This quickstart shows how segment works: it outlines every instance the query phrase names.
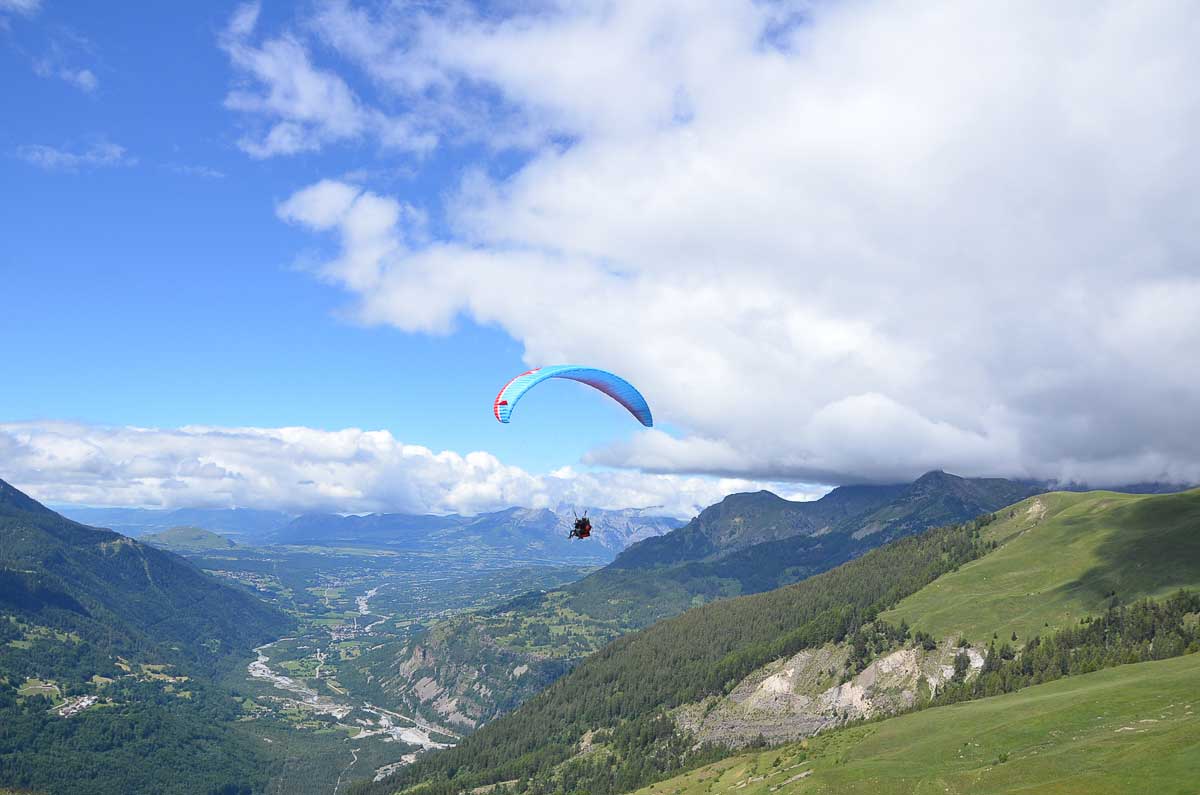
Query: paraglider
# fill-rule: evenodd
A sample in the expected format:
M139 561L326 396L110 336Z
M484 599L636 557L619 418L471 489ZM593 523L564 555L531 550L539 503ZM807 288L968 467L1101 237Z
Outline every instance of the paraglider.
M612 373L594 368L571 365L557 365L533 369L514 377L500 391L493 402L493 412L497 420L503 423L509 423L513 409L522 396L535 386L550 378L563 378L584 383L604 393L622 405L640 422L647 427L653 427L653 418L646 400L633 385ZM582 517L576 516L568 538L588 539L593 528L585 512Z
M576 515L573 527L569 534L568 538L574 538L585 539L589 537L592 529L590 521L585 512L582 518Z
M571 365L558 365L533 369L515 377L502 388L494 401L493 412L499 422L508 423L515 405L525 393L535 386L551 378L564 378L584 383L606 394L622 405L644 426L652 427L653 421L650 409L645 399L633 385L612 373L594 368Z

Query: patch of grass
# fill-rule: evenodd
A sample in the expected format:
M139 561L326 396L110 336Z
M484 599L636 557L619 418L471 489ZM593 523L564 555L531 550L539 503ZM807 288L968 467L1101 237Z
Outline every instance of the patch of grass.
M1145 596L1162 597L1182 587L1200 587L1200 490L1168 495L1129 495L1110 492L1054 493L1030 498L1002 512L1000 520L985 528L984 537L1001 545L996 550L949 573L904 600L880 617L894 624L906 619L912 626L939 638L958 633L975 640L996 634L1007 641L1015 631L1020 643L1051 628L1060 628L1104 611L1114 596L1123 604Z
M34 678L28 678L17 690L17 696L31 696L42 695L50 698L55 702L60 701L62 697L60 687L53 681Z
M642 795L693 795L734 790L741 795L761 795L772 792L895 795L914 793L1043 793L1091 795L1143 792L1171 795L1195 792L1200 773L1200 653L1167 660L1119 667L1029 688L1016 693L919 712L817 736L802 744L734 757L641 790Z

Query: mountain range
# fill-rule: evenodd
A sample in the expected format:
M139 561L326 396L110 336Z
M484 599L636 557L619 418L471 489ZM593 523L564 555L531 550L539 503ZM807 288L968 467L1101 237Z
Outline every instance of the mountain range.
M515 507L474 516L448 515L417 515L398 513L360 515L312 514L300 516L267 536L266 541L274 544L337 546L374 546L410 550L474 549L529 561L546 560L592 563L607 563L628 544L672 530L681 524L679 520L638 510L589 510L595 530L586 544L567 538L574 517L571 512Z
M607 566L570 585L545 593L532 593L487 612L455 617L410 640L402 649L379 648L363 659L362 668L387 672L378 679L390 697L434 719L467 728L476 727L531 696L578 661L618 637L707 602L774 589L827 570L889 542L934 527L968 520L1042 491L1039 485L996 479L971 479L932 471L910 484L849 486L838 488L816 501L789 501L767 491L730 495L677 530L633 544ZM509 674L515 668L525 672L517 678Z
M625 793L653 783L646 793L757 792L911 792L956 787L955 791L1186 792L1200 772L1200 728L1194 712L1200 645L1200 489L1178 494L1143 496L1108 492L1039 494L966 522L906 535L819 575L765 593L713 602L626 635L590 656L552 686L475 732L455 748L420 760L385 782L356 784L355 795L417 791L429 795L458 792ZM742 747L799 740L772 752L730 757ZM855 722L933 708L879 723Z
M241 508L228 509L194 508L164 509L130 508L100 508L65 504L52 506L63 516L90 526L108 528L134 538L182 526L198 527L233 538L240 543L260 543L294 519L296 515L278 511Z
M107 527L137 537L159 533L181 526L196 527L227 536L241 544L323 546L378 547L416 551L468 551L530 561L547 560L594 565L608 563L628 545L672 530L682 524L680 520L644 509L607 510L587 509L595 529L588 544L576 543L567 539L575 513L568 507L534 509L515 507L473 516L394 513L355 515L312 513L295 516L280 512L243 509L191 509L161 510L61 506L62 513L81 522Z

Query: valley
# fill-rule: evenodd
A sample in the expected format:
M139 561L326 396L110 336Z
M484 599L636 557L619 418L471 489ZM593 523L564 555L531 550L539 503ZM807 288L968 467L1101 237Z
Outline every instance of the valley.
M978 499L1006 499L1015 492L1006 485L931 473L910 486L836 493L825 506L788 503L766 493L732 496L665 538L635 544L608 568L489 545L372 545L381 525L316 543L251 545L196 527L166 529L138 541L68 521L14 490L0 489L0 526L8 535L0 705L13 720L0 739L6 782L70 793L84 792L54 760L67 758L76 770L105 770L105 792L142 791L228 793L391 795L396 792L597 793L710 791L713 782L748 791L851 791L888 757L863 757L863 774L839 778L856 748L901 726L895 745L927 714L986 715L978 705L995 699L1037 713L1035 693L1200 652L1200 490L1163 495L1041 492L969 520L924 530L921 522L978 511ZM652 600L679 587L694 605L656 623L622 610L639 599ZM993 769L1027 754L1015 746L957 778L953 770L931 779L966 792L966 781L992 781ZM795 584L737 597L767 571L800 579ZM1116 711L1114 732L1136 745L1144 718ZM135 727L143 733L112 748L90 739ZM1100 734L1072 734L1097 759L1104 757ZM1196 742L1189 710L1178 715L1180 743ZM838 528L811 523L832 505ZM119 761L141 753L157 761L133 768ZM1097 709L1108 715L1112 693L1101 688ZM714 571L732 587L710 588Z
M105 795L132 792L193 793L335 793L351 781L395 772L427 751L452 747L462 732L413 711L379 685L375 662L395 657L397 648L432 624L570 582L591 571L591 566L549 555L532 560L481 544L450 551L380 549L361 543L345 545L251 546L199 528L171 528L147 537L147 543L67 520L0 480L0 783L35 791Z
M239 697L239 730L257 739L278 762L268 791L283 793L334 793L341 781L382 776L414 761L421 752L449 747L459 740L461 730L413 712L376 683L380 675L371 661L388 659L412 636L431 624L468 611L481 610L527 592L554 588L588 573L588 568L563 564L523 565L504 557L416 554L359 547L243 547L183 551L197 566L242 588L250 589L294 618L294 632L256 648L254 658L224 678L224 684ZM328 760L314 768L313 758Z

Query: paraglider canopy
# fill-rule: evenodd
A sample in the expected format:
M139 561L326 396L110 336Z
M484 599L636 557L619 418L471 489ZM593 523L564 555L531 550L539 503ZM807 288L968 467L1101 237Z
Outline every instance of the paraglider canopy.
M645 426L652 427L653 421L650 409L645 399L636 388L623 379L607 371L574 365L555 365L531 370L512 379L501 390L494 401L493 412L499 422L508 423L515 405L526 392L538 384L550 378L563 378L584 383L608 395L621 404Z

